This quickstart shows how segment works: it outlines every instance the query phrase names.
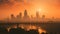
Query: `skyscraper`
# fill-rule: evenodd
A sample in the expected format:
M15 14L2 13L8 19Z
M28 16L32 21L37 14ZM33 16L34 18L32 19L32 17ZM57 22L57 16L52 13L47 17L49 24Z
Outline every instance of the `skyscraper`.
M26 9L24 12L24 14L23 18L25 19L29 19L29 17Z
M42 16L42 21L43 23L47 21L46 20L44 13Z
M19 15L21 19L22 17L22 13L20 11Z
M22 17L22 13L20 11L19 15L15 16L18 18L16 19L21 19Z
M15 17L12 13L11 15L11 19L15 19Z
M39 18L39 12L36 12L36 18Z
M28 16L27 11L26 9L24 12L24 16Z
M20 18L18 14L16 17L18 20Z
M45 15L42 15L42 19L45 19Z

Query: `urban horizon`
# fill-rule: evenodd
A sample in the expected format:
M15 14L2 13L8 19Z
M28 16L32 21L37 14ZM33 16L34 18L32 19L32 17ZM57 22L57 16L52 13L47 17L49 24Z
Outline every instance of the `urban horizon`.
M9 22L7 21L14 22L44 22L42 21L47 22L49 21L58 22L56 21L60 22L60 18L56 18L53 16L50 18L46 18L46 15L43 14L41 17L38 11L37 11L34 18L33 15L29 16L28 13L29 12L25 9L23 13L21 11L18 15L14 16L14 14L11 14L10 17L7 18L1 21L5 21ZM23 15L22 16L22 14L23 14Z
M60 0L0 0L0 34L60 34Z

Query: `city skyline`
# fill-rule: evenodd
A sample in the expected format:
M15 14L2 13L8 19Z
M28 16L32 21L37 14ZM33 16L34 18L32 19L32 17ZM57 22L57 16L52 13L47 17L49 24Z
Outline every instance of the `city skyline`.
M4 19L3 21L12 22L45 22L54 21L52 22L60 21L60 18L56 18L53 16L50 18L46 18L46 15L44 13L41 17L38 11L37 13L36 11L35 16L35 17L32 15L29 16L28 13L29 12L25 9L23 13L21 12L18 13L18 15L14 16L14 14L10 14L10 17ZM23 14L23 15L22 16L22 14Z
M53 16L56 18L60 18L60 1L58 0L48 0L48 3L47 0L46 1L42 0L44 1L40 0L21 0L23 1L19 0L0 0L0 20L1 20L5 18L10 17L9 15L12 14L16 15L14 16L18 15L19 12L22 12L23 13L26 8L28 12L29 17L31 15L33 15L35 18L35 13L38 11L41 17L44 13L46 16L46 18L51 18Z
M59 28L60 24L60 0L0 0L0 34L60 34L60 26Z

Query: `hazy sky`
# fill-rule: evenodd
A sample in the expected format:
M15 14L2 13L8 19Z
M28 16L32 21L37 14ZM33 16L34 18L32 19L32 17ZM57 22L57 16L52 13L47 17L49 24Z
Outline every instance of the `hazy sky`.
M51 18L53 16L56 18L60 18L60 0L0 0L0 20L4 18L10 17L10 14L14 14L15 16L19 14L19 12L22 12L23 13L26 8L30 17L30 15L36 16L35 15L36 11L38 11L40 15L40 16L44 14L45 14L47 18Z

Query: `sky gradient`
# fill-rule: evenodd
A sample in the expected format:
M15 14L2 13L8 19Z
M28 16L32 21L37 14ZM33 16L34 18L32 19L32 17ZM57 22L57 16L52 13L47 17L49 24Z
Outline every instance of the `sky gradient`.
M54 16L56 18L60 18L60 0L0 0L0 20L5 18L10 17L11 14L14 14L15 16L19 14L21 11L23 13L26 8L27 11L29 16L32 15L35 17L36 11L38 11L40 15L40 16L44 14L46 15L46 18L50 18Z

